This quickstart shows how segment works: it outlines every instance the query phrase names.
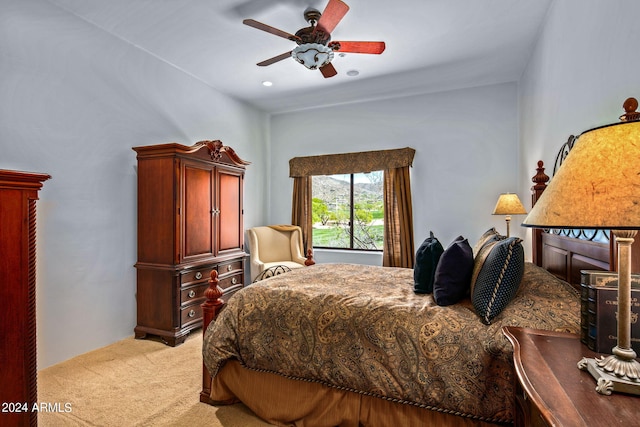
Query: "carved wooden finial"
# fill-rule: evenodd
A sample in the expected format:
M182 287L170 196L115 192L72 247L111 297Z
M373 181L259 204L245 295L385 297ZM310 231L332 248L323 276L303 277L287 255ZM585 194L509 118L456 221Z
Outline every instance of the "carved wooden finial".
M201 305L203 312L203 320L205 328L212 320L216 318L219 312L224 305L224 301L221 298L223 294L218 285L218 274L217 270L213 269L210 274L209 285L207 289L205 290L204 295L206 299Z
M534 183L533 190L542 189L546 188L546 184L550 178L545 173L544 162L540 160L537 162L536 175L531 178Z
M209 286L204 293L205 297L209 300L215 300L221 297L222 293L218 286L218 274L217 270L213 269L210 274L210 278L208 282Z
M305 262L305 266L310 266L315 264L315 262L313 259L312 249L308 249L306 258L307 258Z
M627 98L623 104L623 107L626 113L620 116L620 120L624 122L636 121L640 120L640 112L636 111L638 107L638 102L634 97Z

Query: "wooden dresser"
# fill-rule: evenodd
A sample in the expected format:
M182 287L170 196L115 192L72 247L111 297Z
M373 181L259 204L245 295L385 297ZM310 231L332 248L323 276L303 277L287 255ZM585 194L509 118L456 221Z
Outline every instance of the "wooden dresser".
M137 325L134 330L136 339L151 335L156 336L172 347L183 342L190 331L202 326L202 303L212 269L217 271L225 299L244 286L245 261L243 215L243 188L245 168L250 163L243 160L229 147L223 146L220 141L201 141L190 147L174 143L132 148L137 152L138 168L138 259L135 265L137 272Z
M0 170L0 353L0 426L37 426L37 411L32 411L33 405L37 403L36 303L36 203L38 192L49 175L5 170Z
M578 369L577 364L583 357L591 357L598 356L581 343L578 335L507 326L502 331L514 347L514 364L517 378L515 400L516 410L514 427L531 426L627 426L638 425L638 412L639 397L617 393L607 396L596 393L596 381L589 373Z

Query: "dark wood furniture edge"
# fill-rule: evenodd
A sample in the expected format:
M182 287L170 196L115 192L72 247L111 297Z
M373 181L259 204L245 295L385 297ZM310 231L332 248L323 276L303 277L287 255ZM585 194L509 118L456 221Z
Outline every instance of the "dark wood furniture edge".
M16 403L30 407L38 402L37 366L36 283L36 243L37 221L36 202L44 182L52 177L48 174L13 170L0 169L0 191L8 196L0 196L3 202L8 201L8 206L1 206L0 223L0 231L4 226L13 228L6 235L20 234L14 238L5 238L0 244L0 249L7 271L3 272L2 308L6 316L13 321L2 324L2 338L4 342L0 351L0 357L4 371L0 376L4 382L0 385L0 396L3 404ZM2 413L3 425L27 425L36 426L38 422L37 411L15 412Z
M504 326L502 331L507 340L511 342L514 350L513 357L515 376L514 380L516 413L514 421L516 426L541 425L556 426L637 425L638 399L636 395L621 393L606 396L596 392L596 382L590 374L577 368L579 361L584 358L596 358L602 354L591 351L581 342L578 333L557 332L510 326Z
M523 342L525 339L530 341L532 335L564 337L568 334L566 333L546 331L510 326L503 326L502 331L505 336L513 346L514 354L514 368L517 375L521 380L522 387L527 394L534 402L539 409L545 421L548 425L559 426L560 422L556 419L546 405L529 379L523 366L520 342ZM552 370L546 363L538 352L540 362L537 368L546 372L545 377L550 381L558 382ZM565 406L572 406L570 401L566 394L562 394L557 397L567 402ZM561 389L561 387L552 387L556 389ZM533 343L530 347L536 347Z

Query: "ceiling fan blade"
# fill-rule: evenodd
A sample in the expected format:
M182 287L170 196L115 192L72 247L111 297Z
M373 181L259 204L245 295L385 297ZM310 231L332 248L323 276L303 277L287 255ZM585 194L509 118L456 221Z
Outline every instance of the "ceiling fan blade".
M349 6L340 0L329 0L329 1L318 22L317 27L327 33L331 33L346 14L349 10Z
M337 72L336 70L331 63L327 63L327 64L319 68L322 74L325 78L329 78L334 76L338 73Z
M247 25L260 30L294 41L300 40L299 37L281 30L251 19L243 19L243 24Z
M338 52L353 53L380 54L384 51L386 46L384 42L362 41L335 41L329 43L329 48L339 44Z
M282 54L263 61L256 64L259 66L267 66L291 57L291 51Z

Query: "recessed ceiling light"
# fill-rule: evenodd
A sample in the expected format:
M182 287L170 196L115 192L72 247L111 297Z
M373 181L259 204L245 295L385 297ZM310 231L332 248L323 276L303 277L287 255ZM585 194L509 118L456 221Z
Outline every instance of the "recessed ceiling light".
M355 70L350 70L345 73L349 76L355 76L359 75L359 71L354 69Z
M262 84L264 86L269 87L273 85L274 84L270 81L263 81Z

